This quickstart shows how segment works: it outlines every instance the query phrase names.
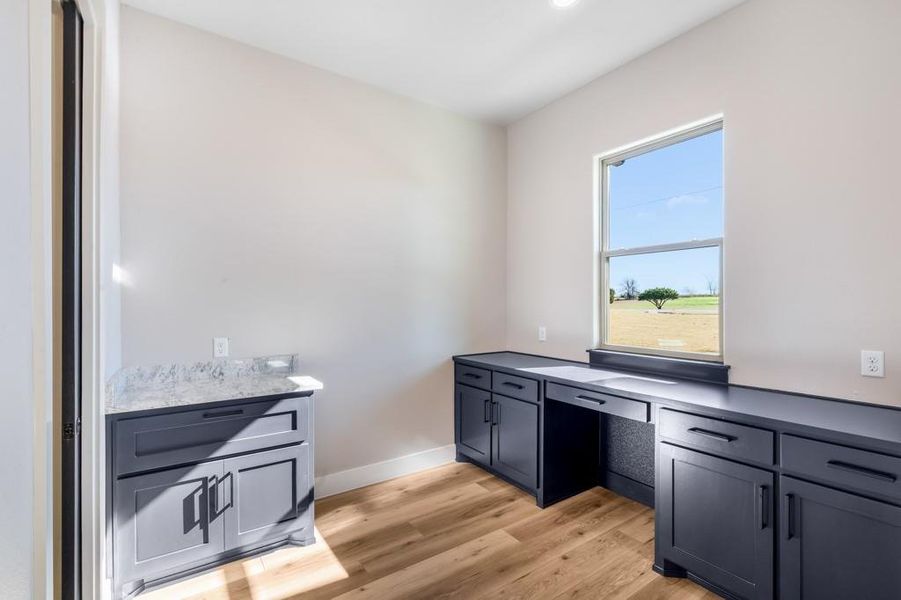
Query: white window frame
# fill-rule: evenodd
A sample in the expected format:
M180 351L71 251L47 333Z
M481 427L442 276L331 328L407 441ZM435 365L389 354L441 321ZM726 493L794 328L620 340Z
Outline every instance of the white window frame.
M723 129L723 115L717 116L595 157L596 204L599 208L599 241L597 255L599 273L597 291L598 315L596 331L598 336L596 346L602 349L664 357L681 358L719 363L723 363L724 349L724 316L725 310L723 237L690 240L671 243L624 248L609 249L609 186L608 167L613 164L697 137ZM653 254L702 248L719 248L719 351L716 355L703 353L654 348L608 344L605 339L609 328L610 309L609 294L610 285L609 266L611 258L647 254Z

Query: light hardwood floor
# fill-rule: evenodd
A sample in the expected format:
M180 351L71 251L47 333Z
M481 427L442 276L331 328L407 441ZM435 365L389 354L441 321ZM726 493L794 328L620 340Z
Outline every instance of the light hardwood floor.
M317 501L317 544L304 548L286 548L255 558L235 562L214 571L141 595L139 600L186 599L258 600L339 598L344 599L534 599L711 600L719 597L684 579L668 579L652 572L654 523L652 510L598 487L541 511L531 496L469 464L452 464Z

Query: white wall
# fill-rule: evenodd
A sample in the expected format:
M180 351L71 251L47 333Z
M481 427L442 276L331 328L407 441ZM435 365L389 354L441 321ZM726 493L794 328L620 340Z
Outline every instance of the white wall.
M592 273L593 227L592 156L715 113L725 113L725 356L734 382L901 405L901 324L896 303L901 294L901 269L898 265L898 225L901 221L898 181L901 81L901 4L895 0L752 0L512 125L508 132L508 346L513 349L585 360L584 350L594 342ZM859 377L859 350L885 349L887 377L883 380ZM548 326L548 342L537 343L537 325Z
M123 6L121 14L121 203L123 264L134 282L122 292L123 357L125 365L210 358L213 336L230 336L232 357L298 351L305 372L325 381L325 391L316 395L317 473L328 474L453 443L451 354L493 350L505 344L505 131Z
M99 253L100 317L102 369L102 376L105 381L121 367L121 296L119 283L113 280L113 266L120 263L119 161L119 0L105 0L97 3L101 30L100 78L99 171Z
M0 3L0 97L0 211L0 277L3 287L0 297L0 394L3 405L3 417L0 421L0 475L0 532L0 598L30 598L32 593L33 451L34 408L32 394L32 296L31 213L29 153L30 141L29 133L28 2L19 0Z

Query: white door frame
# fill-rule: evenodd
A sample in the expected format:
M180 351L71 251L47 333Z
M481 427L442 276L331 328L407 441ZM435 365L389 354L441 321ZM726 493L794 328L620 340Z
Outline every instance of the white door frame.
M54 318L53 254L57 249L53 239L53 169L52 0L29 0L29 72L31 197L32 201L33 361L34 430L33 443L33 598L53 598L58 581L56 559L59 550L54 543L56 494L53 483L60 473L54 459L59 423L54 422L54 387L58 379L53 362ZM82 375L82 591L84 599L101 598L109 594L104 577L105 551L103 437L102 382L100 357L99 301L99 145L101 62L104 3L116 0L76 0L84 21L82 180L82 291L83 370Z

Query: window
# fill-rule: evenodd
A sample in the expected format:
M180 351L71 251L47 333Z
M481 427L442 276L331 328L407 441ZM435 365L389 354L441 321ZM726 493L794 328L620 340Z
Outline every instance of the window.
M600 158L601 245L600 338L602 347L644 353L719 361L722 356L722 289L723 197L722 121L716 121Z

